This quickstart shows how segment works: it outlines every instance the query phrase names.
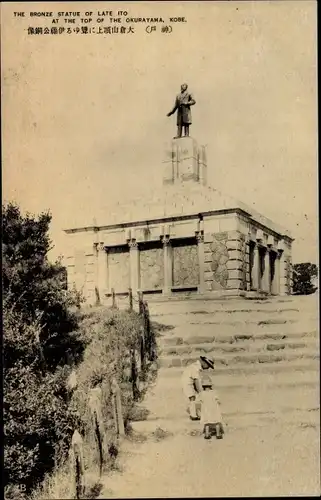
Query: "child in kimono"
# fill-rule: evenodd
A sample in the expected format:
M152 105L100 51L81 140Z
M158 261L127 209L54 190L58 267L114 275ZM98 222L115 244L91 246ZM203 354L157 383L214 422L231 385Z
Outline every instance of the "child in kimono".
M222 439L224 432L219 398L217 392L213 388L211 379L209 377L205 378L205 376L202 381L202 386L203 390L201 394L201 423L205 439L210 439L215 434L217 439Z

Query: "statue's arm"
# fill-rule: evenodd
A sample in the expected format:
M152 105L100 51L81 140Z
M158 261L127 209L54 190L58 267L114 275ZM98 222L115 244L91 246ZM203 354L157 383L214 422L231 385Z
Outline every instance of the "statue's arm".
M176 98L174 106L171 111L167 114L167 116L171 116L174 112L175 114L175 112L178 107L178 99Z
M189 100L188 105L192 106L190 105L195 105L196 103L196 101L192 95L191 94Z

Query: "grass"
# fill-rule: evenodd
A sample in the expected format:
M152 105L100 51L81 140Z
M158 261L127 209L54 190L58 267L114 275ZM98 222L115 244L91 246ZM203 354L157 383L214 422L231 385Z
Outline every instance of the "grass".
M151 435L157 442L167 438L173 435L174 434L170 432L159 427L156 428L156 429Z

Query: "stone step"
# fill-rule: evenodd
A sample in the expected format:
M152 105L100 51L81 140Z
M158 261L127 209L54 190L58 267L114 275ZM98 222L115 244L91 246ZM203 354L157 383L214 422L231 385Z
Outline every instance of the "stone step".
M202 303L207 305L209 307L217 308L228 307L232 305L239 307L255 307L259 304L264 306L271 305L276 305L280 307L287 307L298 304L308 306L317 302L316 298L309 297L309 301L304 302L297 297L271 297L253 298L249 299L242 297L236 297L214 298L209 294L208 296L195 294L194 296L188 295L184 296L183 294L165 298L158 295L151 295L145 294L143 299L148 301L154 309L171 308L181 308L183 303L188 307L199 307Z
M273 373L271 374L288 373L293 373L293 377L295 377L295 372L300 371L315 371L319 372L320 365L319 360L314 359L298 358L300 359L287 360L271 363L254 363L250 364L246 363L239 363L233 367L224 365L216 366L215 371L217 375L221 374L228 375L251 375L266 374ZM183 366L165 366L160 363L160 369L167 369L163 372L163 376L171 376L181 374L184 368ZM199 357L195 357L188 360L191 362Z
M233 343L221 343L216 340L213 342L200 343L195 338L193 343L186 343L182 345L171 346L165 345L160 347L159 355L164 356L180 356L188 354L194 354L210 352L216 356L225 353L252 353L271 352L292 350L310 348L318 350L317 340L313 338L309 338L293 341L292 339L264 340L258 340L253 338L242 340L240 340Z
M195 335L182 337L177 335L167 336L166 334L158 337L158 344L162 351L166 347L189 345L209 344L224 345L228 344L233 345L241 345L256 344L264 341L265 343L274 342L286 342L290 343L301 342L301 343L319 345L320 340L317 331L300 332L290 332L286 334L267 332L262 333L261 331L254 333L237 333L233 335Z
M215 386L218 391L221 404L221 410L224 417L229 416L241 416L250 414L253 415L286 413L297 411L318 411L320 407L320 398L318 385L312 386L291 386L279 388L268 386L256 386L251 388L244 386L240 388L224 388L218 389L215 382ZM181 383L173 384L169 393L168 386L159 383L148 395L141 406L149 409L147 420L153 420L158 418L177 419L187 414L187 402L182 390Z
M152 314L156 313L160 314L167 313L190 313L202 311L211 312L234 311L247 311L249 312L257 310L266 311L271 311L275 310L280 311L284 310L289 311L299 311L304 314L313 313L318 310L318 301L316 298L305 300L303 300L308 298L298 297L294 300L284 301L273 300L261 301L238 300L230 299L222 301L217 301L185 300L174 302L154 303L148 298L146 299L150 305L149 309Z
M293 351L287 350L280 352L263 352L253 353L247 352L216 354L212 345L208 350L199 350L199 353L193 352L180 356L162 356L158 361L158 366L164 367L185 366L198 359L201 354L215 355L215 365L218 367L234 367L239 364L255 364L278 363L282 361L290 361L299 359L312 360L319 360L319 352L315 349L308 348L302 349L297 349Z
M168 315L180 315L184 314L197 316L200 315L210 315L215 317L219 317L223 314L228 315L234 315L238 314L242 316L249 314L253 315L257 314L282 315L292 315L296 316L300 313L300 309L295 307L279 308L275 306L270 308L259 306L250 308L246 307L232 307L218 308L214 309L205 305L204 308L182 308L178 309L166 308L167 309L156 311L150 308L150 313L154 316L160 317ZM306 316L313 314L313 311L305 311Z
M217 328L228 326L238 327L251 326L256 328L262 326L267 326L275 325L282 328L286 325L297 325L301 328L318 328L318 319L312 316L304 317L298 313L294 317L290 317L288 314L283 316L279 314L277 315L271 315L266 313L258 314L246 314L246 315L238 313L232 314L222 314L218 315L208 314L201 314L197 315L193 314L181 313L183 314L168 314L160 316L155 315L151 316L152 322L173 327L185 327L191 325L201 326L204 325L210 325Z
M268 429L272 424L292 426L294 431L297 427L304 428L312 427L320 430L320 411L317 409L304 410L286 411L274 413L274 412L251 413L243 414L224 414L225 431L227 436L232 432L252 427L265 427ZM166 433L175 434L202 435L202 424L198 421L191 421L186 415L175 418L157 418L143 421L131 422L132 429L136 432L144 434L151 434L160 429Z
M199 323L185 323L173 325L164 323L160 326L154 323L155 330L159 332L159 337L164 337L181 336L179 337L213 335L222 337L238 334L256 334L258 335L266 333L285 335L292 333L303 334L310 332L318 333L318 325L315 321L311 322L295 322L275 323L267 320L263 323L251 322L229 322L217 323L213 322Z
M302 364L302 361L299 366L295 365L297 370L293 371L278 372L265 372L261 370L253 373L245 371L244 373L229 374L215 370L212 376L216 389L232 390L246 387L249 389L260 386L260 387L277 389L284 388L284 389L296 387L314 387L319 386L320 382L319 373L317 364L315 364L315 370L307 370L312 365ZM183 368L161 368L158 373L155 385L151 389L152 393L158 385L163 387L168 391L172 390L172 386L180 386L181 382L180 380L183 372Z

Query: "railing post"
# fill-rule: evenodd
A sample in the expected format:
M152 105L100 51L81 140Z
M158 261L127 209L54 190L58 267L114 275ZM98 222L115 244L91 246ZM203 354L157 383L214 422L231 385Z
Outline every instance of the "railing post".
M140 340L140 356L141 364L140 368L142 373L144 373L146 369L146 365L145 340L144 329L145 328L141 327Z
M131 370L132 388L132 392L134 400L135 401L137 401L139 397L139 389L137 383L138 377L138 373L136 359L136 355L135 348L133 348L131 352Z
M101 477L104 460L105 436L103 420L102 413L102 390L99 386L95 388L90 390L89 403L89 407L91 415L91 420L93 433L97 447L99 467L99 474Z
M79 499L84 498L85 488L85 476L83 448L83 440L78 430L75 430L72 437L70 451L69 449L70 469L71 479L70 483L73 489L72 494L73 498Z
M143 299L143 292L139 291L138 290L138 294L139 310L139 314L143 315L143 306L144 308Z
M114 288L111 289L112 297L112 308L116 308L116 297Z
M132 311L133 309L133 297L132 288L129 288L129 310Z
M121 395L119 386L115 378L112 382L113 404L113 410L115 422L115 427L117 435L122 436L126 435L125 434L124 422L123 417L121 399Z

